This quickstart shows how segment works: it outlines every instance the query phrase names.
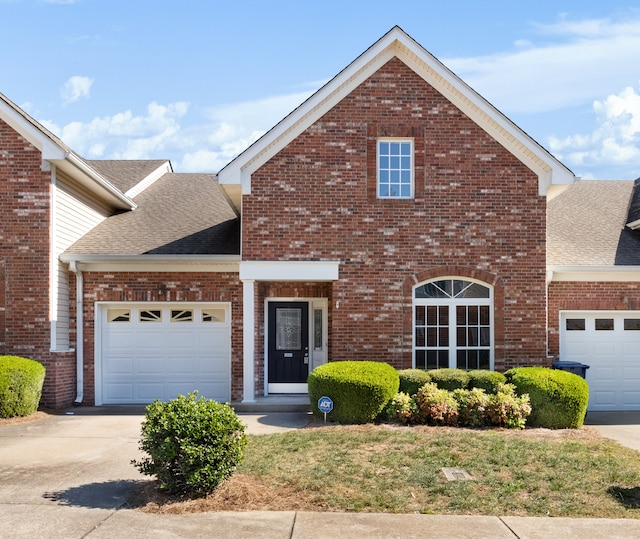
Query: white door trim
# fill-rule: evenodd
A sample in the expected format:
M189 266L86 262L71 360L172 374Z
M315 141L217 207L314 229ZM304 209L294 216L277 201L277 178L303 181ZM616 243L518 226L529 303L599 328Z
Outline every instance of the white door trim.
M310 357L309 364L309 373L314 368L328 361L328 298L320 298L279 297L270 297L264 299L264 344L263 348L264 380L264 392L265 396L272 394L292 393L299 394L304 394L308 393L308 387L306 383L302 384L296 383L289 384L275 383L269 383L268 376L268 344L268 307L270 302L296 302L307 303L309 309L308 324ZM316 348L314 345L314 310L322 310L322 334L320 346Z

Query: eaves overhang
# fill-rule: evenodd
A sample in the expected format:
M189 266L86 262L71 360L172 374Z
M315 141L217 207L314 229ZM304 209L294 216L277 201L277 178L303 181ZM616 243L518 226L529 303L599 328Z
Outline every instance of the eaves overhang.
M240 255L111 255L62 253L59 258L63 263L72 264L79 270L88 272L97 271L108 271L121 272L125 271L142 272L222 272L239 273Z
M32 145L39 150L41 154L43 170L48 170L51 165L62 171L117 209L128 210L136 209L136 205L131 198L126 196L76 154L54 135L7 98L0 93L0 118Z
M65 173L112 206L116 209L125 210L132 210L137 207L136 203L129 197L124 194L114 186L105 178L75 154L70 152L66 152L63 159L50 160L57 168Z
M556 282L640 282L640 266L569 266L553 265L547 267L547 283Z

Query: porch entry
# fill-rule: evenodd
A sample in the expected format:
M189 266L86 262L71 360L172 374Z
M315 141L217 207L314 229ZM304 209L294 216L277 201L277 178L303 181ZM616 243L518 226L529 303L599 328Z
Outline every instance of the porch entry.
M266 344L267 358L267 393L307 393L307 378L310 371L317 365L326 361L326 341L325 337L326 327L326 305L317 304L312 301L289 300L267 301L267 340Z

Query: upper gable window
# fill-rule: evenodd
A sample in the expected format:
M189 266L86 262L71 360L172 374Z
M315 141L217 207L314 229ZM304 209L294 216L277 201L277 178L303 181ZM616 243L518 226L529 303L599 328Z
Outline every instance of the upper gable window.
M377 143L377 198L413 198L413 139L379 139Z

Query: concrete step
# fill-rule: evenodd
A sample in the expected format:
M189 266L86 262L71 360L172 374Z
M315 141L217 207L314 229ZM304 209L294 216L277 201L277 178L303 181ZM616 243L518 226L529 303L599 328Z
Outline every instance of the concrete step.
M230 403L236 412L243 413L291 412L308 412L311 410L309 396L305 394L301 395L270 395L266 397L259 397L253 402L232 402Z

